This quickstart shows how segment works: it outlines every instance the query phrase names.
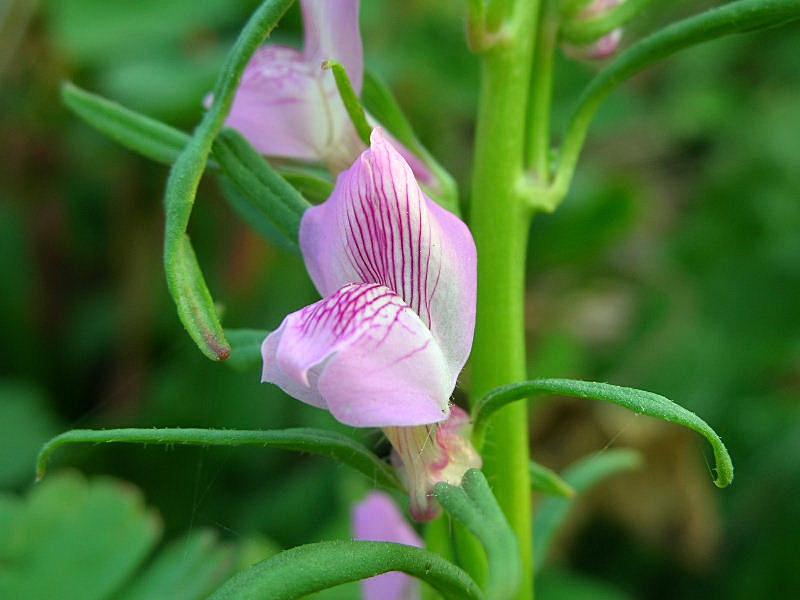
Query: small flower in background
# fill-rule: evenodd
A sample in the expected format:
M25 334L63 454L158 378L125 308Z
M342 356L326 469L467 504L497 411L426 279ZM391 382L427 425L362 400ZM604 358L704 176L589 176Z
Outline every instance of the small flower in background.
M242 133L259 152L267 156L310 162L323 162L334 175L347 168L365 148L357 133L341 100L331 71L322 67L326 60L336 60L344 66L356 93L360 94L364 82L363 49L359 26L359 0L302 0L301 5L305 31L304 47L302 51L280 45L266 45L257 51L245 70L226 124ZM397 141L389 138L423 184L436 187L436 179L422 161Z
M263 155L324 163L336 171L346 168L361 150L361 143L339 96L333 75L321 67L324 61L334 59L345 67L357 92L361 89L363 77L363 53L358 20L359 0L303 0L301 4L305 30L305 43L302 51L283 46L267 45L258 50L245 70L227 122L228 126L239 130Z
M429 494L438 477L458 483L465 470L480 464L463 431L466 414L454 408L454 420L436 428L451 415L450 398L473 343L476 301L476 249L467 225L425 196L407 164L379 127L373 131L370 149L363 152L350 169L340 175L330 199L304 213L300 228L300 246L308 271L323 299L286 317L280 327L266 338L262 346L263 368L262 381L275 383L294 398L329 411L341 422L356 427L385 427L411 496L414 517L431 519L438 510Z
M399 543L417 547L423 547L423 542L414 530L405 520L390 496L381 492L371 492L366 498L355 506L352 515L354 539L366 541L378 541ZM361 581L364 600L416 600L420 598L420 588L419 581L401 572L390 572Z
M577 60L602 60L610 57L615 54L619 47L623 32L621 28L617 28L598 39L586 44L577 44L566 42L562 42L562 48L565 54ZM626 0L594 0L572 18L575 21L587 21L599 18L623 3Z

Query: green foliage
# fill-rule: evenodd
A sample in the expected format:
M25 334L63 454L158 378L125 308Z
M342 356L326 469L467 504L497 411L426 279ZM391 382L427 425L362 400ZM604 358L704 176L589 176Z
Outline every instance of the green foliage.
M223 360L229 357L230 351L212 299L186 233L195 196L215 138L220 131L231 108L235 92L247 63L257 48L269 34L293 0L266 0L249 20L228 57L215 86L213 103L196 130L192 138L173 164L165 194L166 221L165 225L164 264L169 288L184 327L204 354L212 360Z
M545 600L631 600L631 596L605 581L579 574L575 571L549 569L537 574L537 595Z
M539 395L559 395L611 402L639 414L650 416L687 427L705 437L712 447L716 463L716 475L714 482L719 487L726 487L733 482L733 465L727 450L719 437L708 424L696 415L666 398L655 393L601 383L561 379L539 379L504 386L494 389L476 403L473 409L474 437L478 446L482 444L484 431L491 415L507 404Z
M10 487L23 482L27 482L31 480L30 468L42 443L52 436L57 427L56 420L50 411L40 391L28 385L8 382L0 380L0 487Z
M155 600L159 598L168 598L176 600L204 599L233 571L235 564L235 555L233 547L220 545L215 534L207 530L196 530L174 541L157 554L151 562L133 581L126 585L124 591L118 596L120 600Z
M208 165L222 171L221 184L226 198L239 215L261 235L292 252L298 252L297 240L300 218L309 205L303 196L267 163L258 154L243 137L232 130L225 130L215 139L212 150L216 162ZM70 83L62 85L62 100L72 111L96 129L125 147L157 162L172 164L191 140L190 136L179 130L106 99L81 89ZM289 170L289 177L316 198L327 197L331 190L330 183L301 170Z
M627 382L642 389L657 389L712 422L736 457L737 485L718 495L704 483L702 456L658 444L668 432L631 418L622 429L602 411L586 411L573 404L537 402L534 436L559 463L621 432L620 439L644 448L654 462L684 474L679 486L644 493L633 501L652 509L639 521L619 526L628 505L605 507L600 519L586 502L586 528L564 548L571 571L544 570L537 577L537 598L645 597L657 588L665 597L737 599L792 594L800 587L793 532L800 528L797 397L799 252L798 111L797 29L796 25L751 36L732 38L684 52L609 96L594 122L593 135L569 198L556 214L537 217L529 249L528 341L535 353L528 363L529 374ZM207 364L182 337L153 259L164 171L104 142L60 108L55 94L63 77L187 129L202 111L202 99L214 81L205 62L219 61L255 2L191 5L184 0L147 1L47 0L16 54L0 56L0 139L8 152L0 171L1 362L12 378L37 391L55 421L95 427L187 425L257 429L299 425L331 426L326 414L288 399L272 386L259 385L256 366L244 374ZM361 475L300 454L226 449L176 448L170 451L120 446L74 449L68 459L86 472L106 472L138 482L164 516L169 539L196 524L213 523L237 537L267 531L287 547L326 537L332 522L346 523L350 506L341 489L347 474L363 482ZM463 2L412 4L362 1L362 23L369 65L389 84L425 142L464 185L468 179L478 65L463 53ZM275 328L286 313L317 298L297 257L274 251L275 232L266 244L243 231L212 184L192 215L193 242L212 286L225 301L226 326ZM593 68L557 58L555 127L560 132ZM697 2L657 3L626 28L625 41L697 10ZM281 24L279 43L298 46L299 10L292 10ZM316 178L316 197L276 164L276 169L311 202L324 199L331 182ZM0 422L12 433L27 429L25 413L14 411ZM31 467L21 448L0 456ZM13 498L0 497L0 531L6 531L6 508ZM209 83L204 87L186 86L183 74ZM29 471L4 484L15 487L30 479ZM598 578L618 583L628 596L599 583ZM668 536L670 543L654 548L652 535ZM609 313L607 294L624 301ZM79 51L83 39L95 49ZM73 33L63 36L66 17ZM113 11L116 21L98 21ZM594 333L581 327L589 317Z
M253 223L257 230L262 227L260 223L265 221L297 252L300 221L305 210L311 205L257 153L241 134L231 129L224 129L214 143L214 154L229 180L252 208L255 217L247 220Z
M620 472L636 468L642 464L641 456L635 451L622 449L618 450L613 449L604 451L577 462L564 471L563 477L567 484L579 494L586 492L600 482ZM535 568L540 569L547 560L548 553L553 537L566 520L576 499L545 497L539 505L535 514L533 533Z
M250 445L279 448L322 455L340 461L360 471L377 484L390 488L400 488L393 471L366 448L349 437L328 430L305 428L286 429L271 431L220 430L179 428L167 429L128 429L89 430L72 430L57 436L44 445L37 460L37 479L44 477L51 456L59 448L65 445L80 443L126 443L166 445L227 446Z
M686 48L728 35L754 31L785 24L800 19L800 5L794 0L738 0L670 25L632 46L615 59L613 63L593 79L581 96L566 133L561 149L554 188L560 198L566 191L588 128L599 107L609 94L623 82L652 64Z
M138 493L108 479L87 483L80 475L66 474L55 477L45 485L35 487L26 502L12 500L6 505L11 511L0 542L0 554L4 568L0 570L0 596L7 598L45 599L54 598L93 600L111 598L137 569L158 541L161 525L156 514L145 508Z
M165 598L180 600L200 600L206 597L223 581L242 565L240 560L262 560L270 551L262 546L252 552L247 539L238 548L220 543L213 531L198 529L175 540L153 554L162 532L161 520L153 510L145 507L140 493L129 485L110 479L87 480L72 471L54 475L34 488L25 499L0 494L0 597L35 600L55 598L89 600L117 599L132 600L154 600Z
M269 332L251 329L225 329L226 336L231 345L231 356L226 362L227 365L241 371L251 370L261 364L261 345Z
M61 93L64 104L78 116L103 134L126 147L157 162L172 164L190 140L190 136L157 120L135 112L119 104L84 90L68 82L62 85Z

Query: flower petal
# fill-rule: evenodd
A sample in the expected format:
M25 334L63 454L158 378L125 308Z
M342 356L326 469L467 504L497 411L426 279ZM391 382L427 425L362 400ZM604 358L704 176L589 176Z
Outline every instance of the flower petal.
M349 282L379 283L397 293L430 330L446 358L452 388L468 356L474 332L476 293L476 249L471 235L464 223L426 197L415 180L409 166L380 129L376 128L372 133L371 148L363 153L350 169L340 175L330 198L323 204L309 209L304 215L300 229L300 245L309 273L321 294L325 297Z
M355 538L359 540L394 542L419 547L423 547L423 542L410 525L406 522L398 508L387 494L380 492L372 492L361 502L356 505L353 512L353 526ZM365 600L411 600L419 597L419 585L417 581L404 573L391 572L364 580L362 584Z
M319 161L330 144L333 133L326 106L327 100L321 85L319 68L309 64L301 53L294 49L278 46L264 46L256 52L245 70L226 124L242 133L259 152L266 155L309 161Z
M340 422L357 427L409 426L441 421L449 416L449 399L452 388L442 352L428 329L396 293L379 284L349 284L318 302L287 316L278 330L269 335L262 345L263 368L262 381L275 383L290 395L315 406L328 409Z
M301 4L305 31L305 55L308 62L318 67L326 60L333 59L341 63L345 68L356 93L360 94L363 82L363 49L359 25L359 0L303 0Z

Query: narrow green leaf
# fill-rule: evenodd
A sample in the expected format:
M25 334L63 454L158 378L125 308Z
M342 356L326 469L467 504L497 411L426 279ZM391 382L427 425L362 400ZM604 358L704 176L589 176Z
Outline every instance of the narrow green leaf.
M260 365L262 361L261 352L261 345L269 332L263 330L249 329L226 329L225 334L231 345L231 355L226 364L240 371L248 370Z
M131 110L117 103L82 89L69 82L62 84L62 99L65 105L78 116L94 128L123 146L157 162L171 165L191 139L189 135L161 122Z
M344 67L338 62L334 60L329 60L323 63L323 68L331 70L333 74L340 97L355 128L362 142L369 146L372 129L367 120L366 115Z
M242 136L228 130L222 132L212 146L212 152L217 161L208 165L220 169L230 182L221 184L225 193L233 186L238 192L225 194L235 211L258 232L274 243L291 251L298 252L297 231L302 213L310 206L303 196L263 159ZM191 140L190 136L177 129L68 83L63 86L62 94L66 105L94 128L128 148L158 162L171 164ZM323 179L304 172L289 169L287 175L315 198L324 199L330 195L332 185Z
M627 449L613 449L601 452L577 462L564 471L563 478L576 492L583 493L600 482L620 472L634 469L641 465L642 459L638 452ZM533 531L535 567L537 572L546 561L549 548L555 534L565 521L574 505L574 499L549 497L541 502L536 512Z
M598 17L586 20L570 19L563 23L559 31L560 37L574 44L586 44L597 40L624 25L639 14L652 0L627 0Z
M512 598L518 589L521 578L521 568L516 538L491 491L486 479L479 470L471 469L464 475L460 488L443 482L437 483L434 490L437 499L448 514L467 528L481 543L485 549L488 562L488 575L486 585L486 597L495 600L502 600Z
M439 189L435 190L428 190L435 201L454 214L460 215L460 209L458 201L458 189L455 181L449 173L440 165L418 139L410 123L389 88L375 75L366 70L364 80L362 92L362 99L365 109L400 142L410 151L424 162L437 181Z
M531 485L532 489L546 494L568 498L575 496L575 490L554 471L549 468L534 461L530 462Z
M553 194L558 198L566 194L588 128L599 107L608 95L622 83L647 67L681 50L720 37L774 27L800 19L800 2L796 0L738 0L670 25L635 44L618 56L616 60L593 79L584 91L568 126L561 149L557 172L553 187Z
M385 542L353 541L331 541L305 545L288 550L268 559L233 577L211 596L211 600L292 600L335 586L392 571L401 571L424 581L449 600L482 600L484 596L478 587L461 569L437 555L416 547Z
M214 142L214 154L229 180L250 203L255 211L296 248L298 244L298 237L300 222L304 213L310 206L309 202L269 165L241 134L231 129L224 129Z
M164 262L168 287L177 307L179 316L191 337L206 356L214 360L223 360L228 357L230 350L217 315L212 298L190 246L186 232L198 186L207 163L214 139L221 129L230 111L236 89L246 66L255 51L268 35L291 4L293 0L266 0L255 12L243 29L227 58L214 89L214 101L189 142L174 163L168 179L165 195L166 220L165 225ZM191 294L185 296L189 279Z
M715 484L721 488L728 486L733 480L733 467L731 459L722 441L709 425L695 414L666 398L655 393L602 383L563 379L539 379L503 386L492 390L473 407L473 435L476 445L481 446L486 427L490 416L508 403L540 395L558 395L612 402L636 413L654 417L684 426L705 437L712 446L716 464Z
M37 462L37 478L41 479L45 475L48 463L54 452L64 445L80 443L100 444L105 443L128 443L161 445L234 446L248 445L298 451L325 456L348 465L364 474L379 486L403 490L392 469L364 446L351 438L331 431L308 428L298 428L279 430L239 430L180 428L145 429L141 428L126 428L101 430L77 429L66 432L52 439L42 447Z

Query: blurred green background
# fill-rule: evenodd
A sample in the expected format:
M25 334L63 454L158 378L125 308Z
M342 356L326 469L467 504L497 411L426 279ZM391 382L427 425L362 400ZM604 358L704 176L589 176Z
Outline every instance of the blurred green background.
M738 471L732 488L715 490L709 473L710 453L701 440L677 428L600 405L555 399L535 405L531 425L536 459L556 468L609 447L638 447L648 463L640 472L617 476L580 500L541 577L542 598L747 598L800 596L797 548L800 541L800 122L800 27L726 39L683 53L630 82L612 96L594 124L571 196L556 215L536 218L529 247L528 334L531 375L582 378L644 388L666 395L703 416L724 437ZM222 58L255 3L220 0L3 0L0 11L0 424L0 570L13 569L12 538L37 539L71 492L88 515L115 502L132 511L130 531L143 532L134 551L110 590L162 543L191 544L208 582L187 574L202 595L234 568L287 546L348 535L348 507L370 482L326 460L258 449L173 449L118 446L69 448L57 456L50 490L33 485L33 462L39 445L53 434L74 427L179 426L270 428L305 425L334 426L326 415L259 383L258 370L241 373L203 358L182 330L164 284L160 260L162 220L161 201L167 169L121 149L69 114L59 101L59 84L66 79L187 130L196 124ZM478 80L477 59L464 48L463 2L364 0L361 19L367 64L390 84L426 144L467 190ZM317 297L300 261L261 239L229 210L212 179L202 185L191 224L192 240L229 327L275 328L284 315ZM559 132L595 67L558 59L554 125ZM625 44L667 22L715 4L684 1L656 3L626 31ZM300 12L294 9L273 39L298 44ZM376 432L352 432L380 446ZM129 482L122 486L95 477L102 474Z

